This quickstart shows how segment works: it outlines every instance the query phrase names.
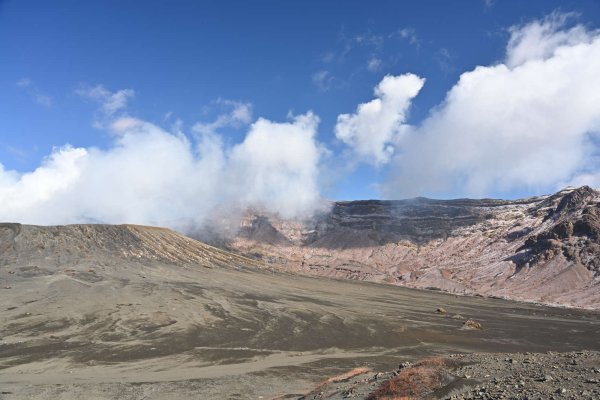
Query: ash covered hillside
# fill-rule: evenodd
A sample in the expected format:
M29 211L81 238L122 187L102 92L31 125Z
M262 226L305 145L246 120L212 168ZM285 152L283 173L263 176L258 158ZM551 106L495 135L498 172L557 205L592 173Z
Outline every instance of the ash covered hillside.
M433 200L424 198L396 201L354 201L333 203L330 211L306 221L288 220L264 213L249 213L242 222L240 232L229 244L229 248L285 270L322 276L382 282L421 288L436 288L454 293L498 296L513 299L580 307L600 308L600 192L586 186L578 188L567 188L553 195L511 201L486 199Z
M157 264L190 265L209 267L239 266L258 265L251 260L213 247L165 228L131 225L117 225L87 224L59 226L37 226L3 222L0 226L0 267L19 266L15 275L48 274L52 275L65 269L75 267L82 271L96 267L114 266L132 262L147 265Z

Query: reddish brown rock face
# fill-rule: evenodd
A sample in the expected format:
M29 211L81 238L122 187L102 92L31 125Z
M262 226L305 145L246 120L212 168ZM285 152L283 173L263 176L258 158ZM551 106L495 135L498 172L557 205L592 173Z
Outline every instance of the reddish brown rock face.
M247 214L236 237L229 242L228 247L270 265L284 270L322 276L373 281L423 288L435 288L461 294L474 294L579 307L600 308L600 193L588 187L569 188L552 195L512 201L496 200L433 200L421 198L399 201L357 201L332 203L331 210L305 221L281 219L274 215L254 212Z

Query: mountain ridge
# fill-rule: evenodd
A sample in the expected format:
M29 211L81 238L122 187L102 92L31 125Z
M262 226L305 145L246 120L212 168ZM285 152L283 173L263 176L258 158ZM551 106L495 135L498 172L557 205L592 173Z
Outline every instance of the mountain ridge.
M115 225L103 224L79 224L48 226L43 226L14 223L0 223L0 266L12 264L36 264L64 268L84 264L91 266L113 263L117 260L134 261L140 263L164 263L182 265L199 265L207 267L219 266L224 267L261 267L260 263L237 254L233 254L199 241L167 228L130 224Z
M239 233L227 243L227 249L258 259L282 270L320 276L381 282L418 288L434 288L457 294L480 295L574 307L600 308L600 192L584 185L579 188L566 188L554 194L514 200L476 199L439 200L422 198L403 200L366 200L334 202L330 211L304 221L284 219L269 213L248 213L242 221Z

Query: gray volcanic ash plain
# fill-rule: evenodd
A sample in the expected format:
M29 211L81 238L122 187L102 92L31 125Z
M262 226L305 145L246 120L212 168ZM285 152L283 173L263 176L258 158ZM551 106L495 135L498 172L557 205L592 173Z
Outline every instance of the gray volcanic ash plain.
M416 288L435 288L456 294L479 295L573 307L600 309L600 192L585 186L578 188L568 188L552 195L511 201L486 199L433 200L424 198L396 201L356 201L331 203L331 210L304 221L284 219L262 212L251 212L246 215L239 233L226 244L229 249L282 270L320 276L387 283Z
M221 250L166 229L139 226L81 225L46 227L2 223L0 227L0 399L153 399L226 398L235 399L298 398L321 395L313 390L327 377L340 375L359 367L375 372L395 370L400 362L457 353L492 352L600 351L600 315L597 311L554 308L499 299L460 296L368 282L305 276L278 271L269 264ZM453 374L447 384L469 391L478 383ZM328 380L323 390L341 391ZM550 210L554 200L545 199Z

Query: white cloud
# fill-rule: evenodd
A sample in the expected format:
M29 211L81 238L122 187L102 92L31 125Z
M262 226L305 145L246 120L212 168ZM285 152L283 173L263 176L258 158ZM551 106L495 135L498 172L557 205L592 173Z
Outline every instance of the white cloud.
M394 36L407 41L412 45L419 47L421 42L420 41L418 37L414 28L406 27L403 28L398 30L392 34L391 33L390 38Z
M6 171L0 164L0 202L2 206L3 220L19 220L23 218L22 210L29 210L34 218L44 218L43 211L40 206L69 188L79 178L87 153L85 149L76 149L68 146L54 150L34 172L19 174L14 171Z
M444 102L432 111L429 117L421 124L410 129L410 133L399 143L389 179L381 188L387 197L400 197L421 194L431 195L449 193L465 196L481 196L521 190L538 192L551 191L572 180L578 184L597 182L598 169L594 153L599 150L593 139L600 131L600 35L597 31L590 31L579 25L569 28L565 27L568 17L555 14L548 18L512 28L504 62L493 66L481 66L462 74L458 82L448 93Z
M565 187L569 186L576 187L580 187L584 185L587 185L594 188L600 188L600 171L596 171L592 172L583 172L575 176L568 181L563 182L558 186Z
M320 70L313 74L312 78L312 82L322 91L326 91L330 89L333 83L333 77L329 71L325 70Z
M260 118L251 126L245 139L231 148L226 148L220 136L215 131L206 131L193 141L179 131L171 132L146 121L126 116L111 119L105 127L118 134L112 136L112 143L108 149L63 147L55 149L33 172L21 173L5 170L0 164L0 220L39 224L57 224L90 222L131 223L166 226L185 231L196 229L214 216L214 211L220 207L226 207L230 216L236 208L264 207L287 216L308 215L318 204L320 199L317 184L318 166L321 155L315 135L319 119L310 112L289 122L279 123ZM245 122L248 116L245 111L238 111L234 117ZM101 99L109 98L102 93Z
M81 96L92 100L101 105L101 109L106 117L112 117L119 111L125 109L130 98L134 97L135 93L132 89L127 89L119 90L115 92L111 92L101 85L96 85L96 86L77 89L76 93Z
M378 58L374 57L373 56L367 63L367 69L372 72L378 71L381 68L382 60Z
M221 114L212 122L208 123L196 123L192 129L196 132L201 134L212 133L216 132L219 129L225 127L233 127L237 128L249 124L252 120L252 105L249 103L223 99L218 99L215 103L218 105L224 106L230 108L229 112Z
M566 14L554 13L540 21L534 21L524 26L515 26L509 29L511 36L507 47L506 64L508 67L513 68L529 61L536 60L545 60L554 56L555 51L560 48L588 43L595 37L581 25L576 25L568 29L565 29L567 23L576 16L572 14Z
M411 100L416 96L424 84L424 80L413 74L406 74L398 76L385 76L375 89L374 93L376 98L368 102L359 105L354 114L343 114L338 116L335 132L337 138L351 147L358 157L362 160L377 165L385 164L389 161L394 151L393 142L397 141L405 127L405 123Z
M375 33L370 30L354 35L347 35L343 28L339 33L340 48L335 51L327 51L319 57L324 69L317 70L311 77L314 85L322 91L326 91L346 86L354 80L358 74L365 71L376 72L381 70L384 65L386 67L397 64L399 56L397 52L398 42L404 42L416 47L420 47L420 40L412 27L405 27L391 31ZM350 62L354 63L358 59L361 65L353 68L349 74L346 68L338 68ZM396 55L390 55L386 50L392 44L397 49L392 52Z
M381 49L385 43L385 39L384 35L377 34L373 34L373 33L369 31L362 34L357 35L352 38L352 41L359 45L367 46L372 47L375 49Z
M277 123L261 118L252 125L244 142L236 146L231 152L230 165L233 175L236 198L241 200L243 204L262 205L272 210L277 210L286 217L297 215L307 215L318 206L319 190L317 183L319 172L318 168L321 152L315 140L319 118L310 111L306 114L297 116L289 123Z

